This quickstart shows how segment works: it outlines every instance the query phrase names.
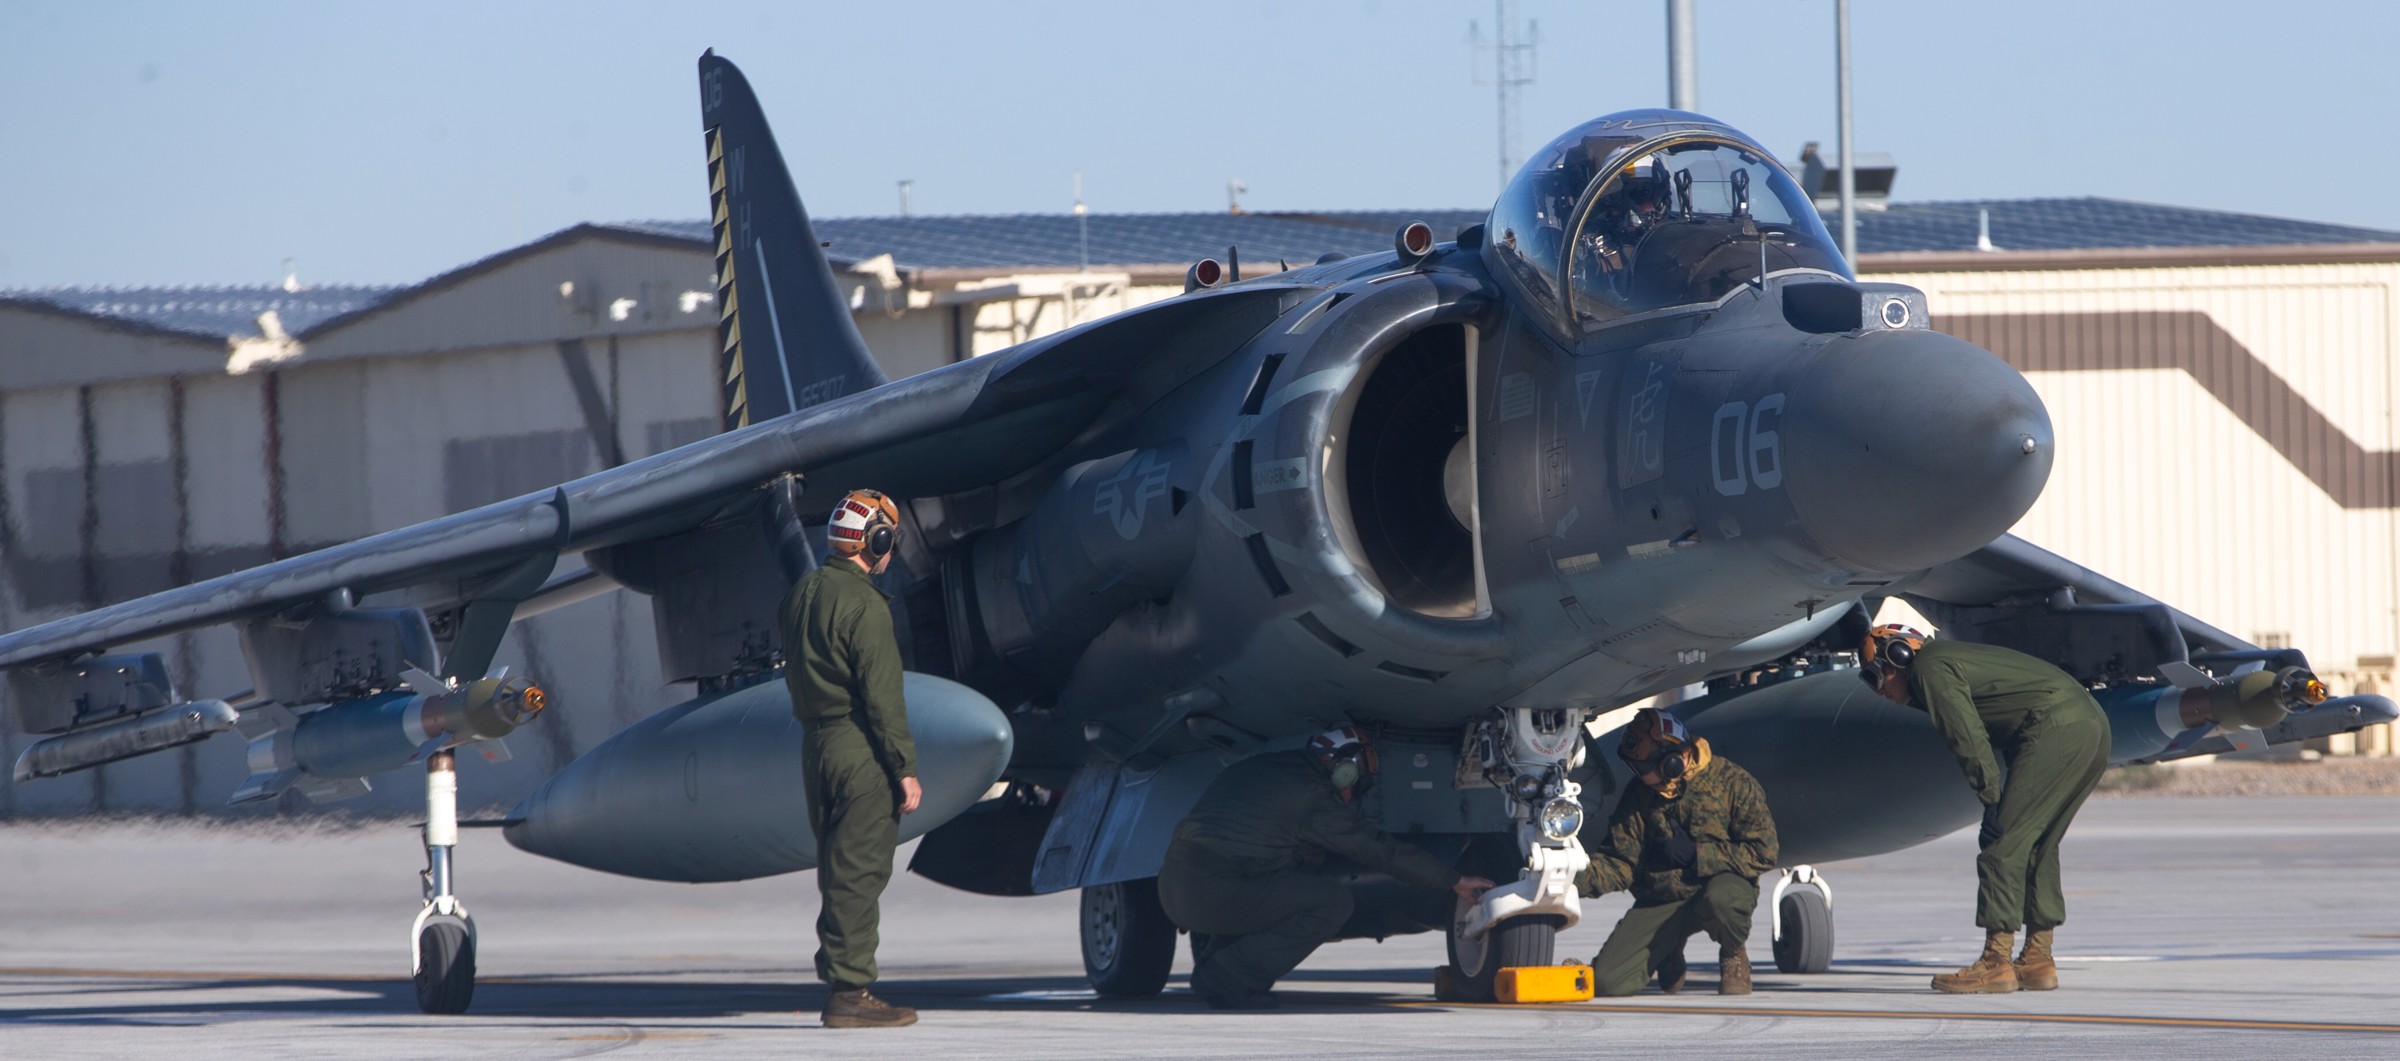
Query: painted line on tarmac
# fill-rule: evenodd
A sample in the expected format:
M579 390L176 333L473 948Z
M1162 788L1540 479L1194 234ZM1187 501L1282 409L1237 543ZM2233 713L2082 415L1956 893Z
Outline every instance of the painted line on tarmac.
M135 970L61 967L0 967L0 977L26 977L190 981L258 982L263 981L382 983L407 982L409 978L391 974L313 973L288 972ZM480 984L540 983L545 977L478 976L475 981Z
M1775 1017L1817 1017L1841 1019L1953 1020L2272 1031L2309 1031L2384 1034L2400 1034L2400 1025L2229 1019L2098 1015L1936 1011L1903 1011L1771 1008L1610 1003L1543 1005L1553 1011L1568 1011ZM1501 1004L1480 1005L1432 1002L1396 1002L1396 1006L1415 1008L1528 1008Z

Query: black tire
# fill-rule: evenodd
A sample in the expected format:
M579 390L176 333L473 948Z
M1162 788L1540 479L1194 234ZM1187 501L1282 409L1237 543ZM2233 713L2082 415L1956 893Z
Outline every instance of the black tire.
M414 982L416 997L421 1011L430 1014L461 1014L468 1009L474 993L475 967L475 947L464 923L452 918L438 917L427 921L419 936L419 963Z
M1783 936L1772 943L1777 970L1787 974L1812 974L1825 972L1829 969L1834 940L1834 929L1829 907L1822 893L1813 887L1804 886L1786 890L1779 904Z
M1177 929L1159 904L1155 879L1140 879L1082 888L1081 949L1088 980L1097 994L1107 998L1141 999L1158 996L1169 977L1177 947Z
M1462 946L1454 927L1447 938L1453 988L1464 1002L1489 1002L1495 999L1494 987L1498 970L1510 967L1545 966L1553 964L1557 934L1566 924L1563 915L1529 914L1502 921L1471 946Z

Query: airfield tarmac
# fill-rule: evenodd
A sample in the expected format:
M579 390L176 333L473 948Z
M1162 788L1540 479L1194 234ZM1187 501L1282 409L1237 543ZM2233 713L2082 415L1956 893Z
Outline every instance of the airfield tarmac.
M820 992L809 973L815 893L808 875L724 885L669 885L606 877L522 854L486 830L463 840L459 881L482 934L482 978L469 1016L421 1016L404 975L422 851L406 824L330 827L58 823L0 827L0 1058L384 1057L545 1059L592 1055L1003 1058L1159 1057L1654 1056L1937 1054L1948 1056L2400 1057L2400 798L2095 799L2066 843L2071 924L2060 932L2062 991L1995 996L1937 996L1925 979L1973 956L1971 834L1954 835L1903 853L1829 866L1839 937L1831 973L1790 977L1773 971L1763 908L1751 947L1759 990L1745 999L1714 995L1714 948L1696 939L1688 992L1540 1008L1433 1004L1427 984L1444 946L1432 935L1328 946L1282 987L1282 1012L1209 1013L1176 981L1150 1004L1098 1003L1080 977L1073 894L1011 900L972 897L902 874L886 901L883 994L924 1009L920 1025L901 1031L829 1031L816 1026ZM1587 905L1585 923L1561 937L1561 955L1589 956L1626 902L1621 895Z

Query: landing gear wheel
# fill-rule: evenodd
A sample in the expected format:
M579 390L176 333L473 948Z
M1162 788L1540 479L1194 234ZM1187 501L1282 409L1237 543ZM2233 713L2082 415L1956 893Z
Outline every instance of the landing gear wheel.
M1451 984L1462 1002L1489 1002L1494 1000L1496 975L1501 968L1552 965L1557 932L1565 926L1565 917L1553 914L1525 914L1498 923L1478 939L1461 940L1456 931L1457 919L1448 935L1448 950L1451 967Z
M430 1014L459 1014L468 1010L474 991L475 967L475 942L464 921L449 917L434 917L425 923L418 936L418 963L414 979L416 998L421 1011Z
M1777 969L1786 974L1823 973L1829 969L1834 939L1834 928L1828 902L1824 894L1815 887L1797 887L1785 892L1779 901L1777 911L1781 931L1772 944Z
M1168 979L1177 947L1177 931L1158 900L1155 879L1140 879L1082 888L1081 950L1088 980L1099 995L1109 998L1151 998L1159 994Z

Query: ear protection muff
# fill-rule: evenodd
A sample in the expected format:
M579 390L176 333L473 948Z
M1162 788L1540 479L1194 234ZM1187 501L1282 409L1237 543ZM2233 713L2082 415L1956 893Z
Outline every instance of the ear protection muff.
M872 564L880 562L895 550L900 540L897 506L885 495L876 490L861 489L850 492L837 504L827 529L828 545L836 555L860 557Z
M1662 742L1659 747L1659 754L1653 759L1651 766L1663 781L1672 781L1683 777L1689 767L1682 746L1669 746Z
M1340 789L1348 789L1357 783L1363 772L1361 765L1353 755L1335 760L1330 766L1328 777L1333 788Z

